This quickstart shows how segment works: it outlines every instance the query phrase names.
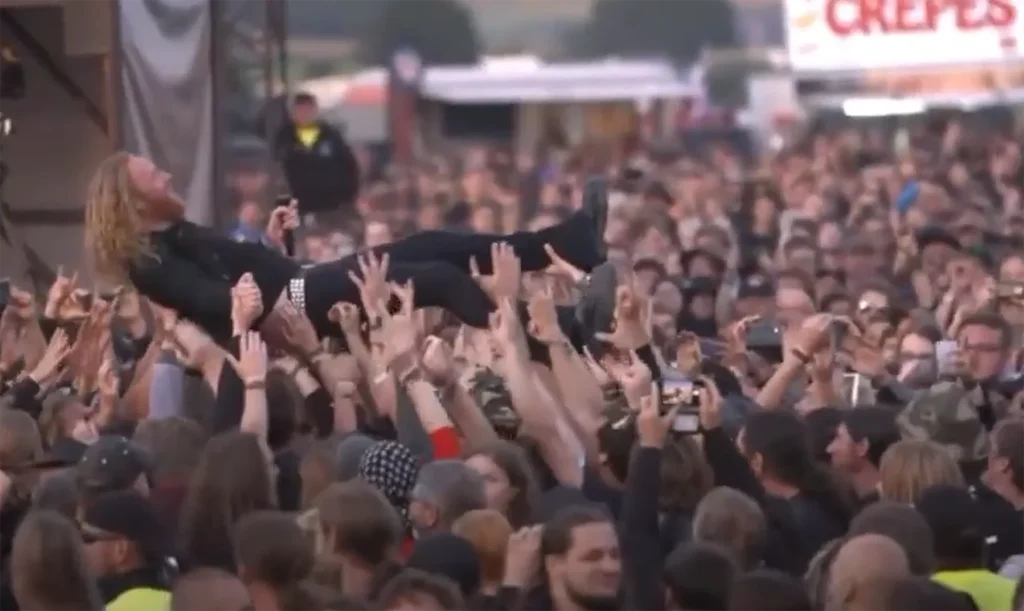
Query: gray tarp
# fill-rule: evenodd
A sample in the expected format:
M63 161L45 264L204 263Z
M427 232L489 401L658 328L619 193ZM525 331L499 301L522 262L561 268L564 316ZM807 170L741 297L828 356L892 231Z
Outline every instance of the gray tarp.
M121 108L125 149L148 157L172 174L174 186L187 202L189 220L209 225L215 220L213 207L215 139L212 54L211 49L211 13L209 0L123 0L118 2L122 72Z

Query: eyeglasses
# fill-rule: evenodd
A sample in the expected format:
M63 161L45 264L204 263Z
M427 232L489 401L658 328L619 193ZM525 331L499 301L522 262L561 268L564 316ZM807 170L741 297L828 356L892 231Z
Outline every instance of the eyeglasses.
M997 353L1003 351L1004 347L999 344L988 343L982 344L972 344L964 343L959 346L959 350L963 352L984 353Z

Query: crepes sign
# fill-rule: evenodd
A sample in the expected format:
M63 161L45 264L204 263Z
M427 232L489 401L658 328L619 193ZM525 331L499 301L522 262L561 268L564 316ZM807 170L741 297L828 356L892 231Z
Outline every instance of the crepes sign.
M785 0L788 54L793 71L826 71L978 64L1024 63L1024 0Z

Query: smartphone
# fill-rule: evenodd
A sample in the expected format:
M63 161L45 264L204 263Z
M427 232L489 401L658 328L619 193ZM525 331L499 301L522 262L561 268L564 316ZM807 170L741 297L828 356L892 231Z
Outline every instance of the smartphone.
M956 359L957 345L956 340L941 340L935 344L935 356L938 376L948 376L957 374L955 359Z
M294 198L291 194L281 194L276 197L275 202L275 207L289 206L291 202Z
M662 377L661 412L665 413L679 407L671 429L676 433L687 434L692 434L699 431L699 414L700 390L704 384L698 380L693 380L683 377Z
M783 360L782 337L782 327L777 321L769 319L763 319L757 321L748 328L746 335L746 344L749 349L770 363L778 363Z
M846 391L846 399L849 406L854 407L858 407L864 391L863 385L867 383L862 374L856 373L844 373L844 387Z

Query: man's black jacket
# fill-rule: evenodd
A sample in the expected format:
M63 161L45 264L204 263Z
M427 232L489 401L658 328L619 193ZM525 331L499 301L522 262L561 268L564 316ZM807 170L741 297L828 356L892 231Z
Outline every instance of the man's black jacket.
M282 164L292 195L298 199L301 213L319 213L352 206L359 189L359 167L354 155L338 128L322 121L318 122L319 134L313 145L308 147L298 139L295 124L289 121L278 132L274 148L277 159Z

